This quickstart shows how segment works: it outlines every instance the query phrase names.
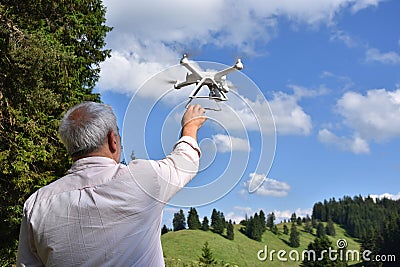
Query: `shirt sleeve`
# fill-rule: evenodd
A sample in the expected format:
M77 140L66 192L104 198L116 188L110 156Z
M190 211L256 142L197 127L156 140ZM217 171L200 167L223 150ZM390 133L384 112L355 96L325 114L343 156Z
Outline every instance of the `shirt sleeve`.
M158 180L160 187L160 197L162 202L166 203L189 182L194 178L198 171L201 152L196 140L188 136L182 136L175 145L173 151L165 158L163 160L155 161L153 165L157 168Z
M31 267L38 266L44 266L38 256L34 245L33 238L33 234L29 225L30 225L28 221L26 207L25 207L20 229L17 258L17 262L16 267L23 267L27 266Z
M200 150L196 140L188 136L182 136L175 145L172 152L162 160L133 160L129 165L132 176L136 183L148 194L155 199L165 204L197 174L199 166Z

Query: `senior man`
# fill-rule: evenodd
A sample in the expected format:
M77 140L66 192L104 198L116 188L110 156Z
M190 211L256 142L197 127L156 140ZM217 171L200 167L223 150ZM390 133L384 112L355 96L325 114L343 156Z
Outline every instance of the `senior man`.
M134 160L125 165L119 163L121 155L121 141L114 113L109 105L92 102L84 102L70 109L63 117L58 133L74 162L67 175L38 190L25 202L19 240L17 266L164 266L160 234L162 218L162 210L166 202L195 176L198 170L200 151L196 140L197 132L207 118L203 116L205 110L199 105L189 106L182 118L182 129L181 136L170 155L161 160ZM126 138L135 138L133 135Z

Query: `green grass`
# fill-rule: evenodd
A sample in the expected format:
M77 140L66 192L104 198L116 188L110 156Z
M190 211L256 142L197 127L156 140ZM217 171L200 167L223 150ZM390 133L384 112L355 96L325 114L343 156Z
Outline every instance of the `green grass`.
M303 227L299 226L297 228L300 233L300 247L295 249L289 246L289 235L283 235L283 224L278 224L279 233L277 236L268 230L263 234L261 243L250 239L239 231L242 225L234 225L234 240L229 240L222 236L209 231L195 230L184 230L165 234L161 237L166 265L167 266L198 266L197 260L201 256L203 244L207 241L215 259L218 260L220 266L236 266L299 266L301 262L301 252L307 249L308 244L315 239L315 235L310 234L303 231ZM344 230L335 224L336 233L336 237L328 237L332 242L332 249L336 249L336 243L338 239L346 239L348 244L347 249L352 250L360 250L360 244L346 234ZM282 262L278 260L276 251L273 256L273 260L260 261L257 257L257 252L263 249L267 244L269 254L273 250L277 251L284 250L288 253L284 256L289 260L286 262ZM289 252L293 250L299 251L300 257L300 261L293 261L289 259ZM287 225L290 230L290 224Z

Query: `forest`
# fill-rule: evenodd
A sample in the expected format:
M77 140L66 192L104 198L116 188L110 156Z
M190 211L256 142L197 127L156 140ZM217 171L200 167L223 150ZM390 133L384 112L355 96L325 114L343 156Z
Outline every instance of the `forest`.
M334 198L316 203L313 208L312 216L313 220L327 221L331 220L343 226L351 236L359 239L363 249L367 249L371 251L376 255L395 255L397 259L400 259L400 200L393 200L385 198L381 199L374 199L370 197L355 196L353 198L346 196L336 201Z
M15 261L20 223L24 201L37 189L64 175L70 166L71 162L57 135L59 122L62 115L68 108L82 101L100 101L100 96L92 92L98 79L100 70L99 64L110 56L110 51L104 48L106 34L112 29L105 25L105 8L100 0L43 1L5 0L0 3L0 165L0 230L1 234L0 251L0 266L11 266Z

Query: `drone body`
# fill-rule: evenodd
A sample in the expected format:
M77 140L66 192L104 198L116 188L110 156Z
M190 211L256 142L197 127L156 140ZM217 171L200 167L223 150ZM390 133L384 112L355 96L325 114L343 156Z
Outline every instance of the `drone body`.
M189 100L186 106L187 107L193 99L198 98L208 98L217 101L227 101L226 93L231 89L228 86L226 79L226 75L234 71L243 69L243 65L240 59L236 61L235 65L218 72L208 72L200 71L193 67L189 62L187 55L184 54L181 60L180 59L180 64L190 71L186 76L186 80L182 82L177 82L173 85L175 89L181 89L181 88L192 84L196 85L189 97ZM210 92L208 96L199 96L197 95L201 88L201 87L205 85L208 87ZM206 108L213 110L220 110L220 108L218 109Z

